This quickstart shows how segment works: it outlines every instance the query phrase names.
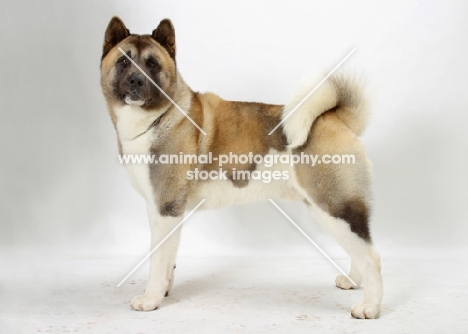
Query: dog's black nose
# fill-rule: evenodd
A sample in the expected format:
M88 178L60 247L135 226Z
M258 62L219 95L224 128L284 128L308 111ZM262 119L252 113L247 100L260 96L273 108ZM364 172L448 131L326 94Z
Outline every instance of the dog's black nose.
M128 78L128 82L132 90L138 89L144 86L145 84L145 77L140 73L132 73Z

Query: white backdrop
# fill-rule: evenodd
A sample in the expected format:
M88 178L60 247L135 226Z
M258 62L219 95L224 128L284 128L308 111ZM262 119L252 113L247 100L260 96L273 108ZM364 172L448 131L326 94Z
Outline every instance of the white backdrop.
M0 240L3 255L11 255L20 250L35 253L39 250L76 255L143 255L149 249L149 234L143 201L130 186L123 169L118 163L116 139L99 87L99 65L104 31L112 15L119 15L133 33L150 33L162 18L170 17L176 28L179 70L194 91L214 91L226 99L285 103L301 76L313 70L324 72L331 70L353 47L358 48L344 67L365 75L372 94L373 118L363 139L375 169L375 203L372 222L374 238L384 257L423 257L466 256L467 210L467 178L468 66L467 22L468 6L464 1L395 1L384 4L371 1L240 1L222 3L218 1L118 1L91 1L69 2L51 0L39 2L11 1L0 4L1 67L0 131L1 135ZM315 249L268 203L194 214L184 226L180 256L234 255L315 256ZM285 210L333 256L343 256L342 252L320 229L300 204L281 203Z

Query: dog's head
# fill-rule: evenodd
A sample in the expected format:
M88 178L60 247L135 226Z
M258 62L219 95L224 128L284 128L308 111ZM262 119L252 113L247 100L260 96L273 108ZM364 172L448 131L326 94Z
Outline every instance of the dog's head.
M131 34L119 17L113 17L110 22L105 33L101 63L101 85L108 104L111 108L128 104L135 104L146 110L153 110L163 108L171 102L160 92L161 88L171 99L177 87L177 75L175 61L175 32L172 24L169 19L162 20L156 29L149 35L143 35Z

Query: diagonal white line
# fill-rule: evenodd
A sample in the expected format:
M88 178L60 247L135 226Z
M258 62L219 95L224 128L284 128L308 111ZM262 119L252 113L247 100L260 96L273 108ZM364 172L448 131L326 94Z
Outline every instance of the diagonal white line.
M358 286L357 285L339 266L321 249L304 231L286 214L272 199L268 199L286 218L307 238L322 254L323 255L347 278L354 286Z
M200 203L183 218L159 243L138 263L136 267L132 269L128 275L116 286L119 287L127 280L129 276L135 272L158 248L180 227L198 208L206 199L203 199Z
M196 122L192 120L192 118L177 104L164 92L162 88L153 81L139 66L134 60L130 57L119 47L118 49L121 53L125 55L128 60L151 82L154 86L158 88L163 95L192 123L197 129L205 135L207 135L204 131L204 130L200 128Z
M350 52L349 52L347 56L343 59L329 72L327 76L320 81L301 101L281 120L278 124L268 135L270 135L283 123L309 98L311 94L312 94L330 77L347 59L355 52L356 48L355 48Z

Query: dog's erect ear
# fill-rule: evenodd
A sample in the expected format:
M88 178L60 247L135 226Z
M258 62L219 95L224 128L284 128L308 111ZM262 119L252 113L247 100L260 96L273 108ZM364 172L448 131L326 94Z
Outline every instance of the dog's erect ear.
M122 20L118 16L114 16L109 23L105 33L105 37L103 47L103 57L116 45L128 36L131 35L129 31L125 26Z
M152 32L152 36L159 44L165 48L171 57L175 60L176 49L175 40L175 31L171 21L168 19L163 19L159 24L157 28Z

